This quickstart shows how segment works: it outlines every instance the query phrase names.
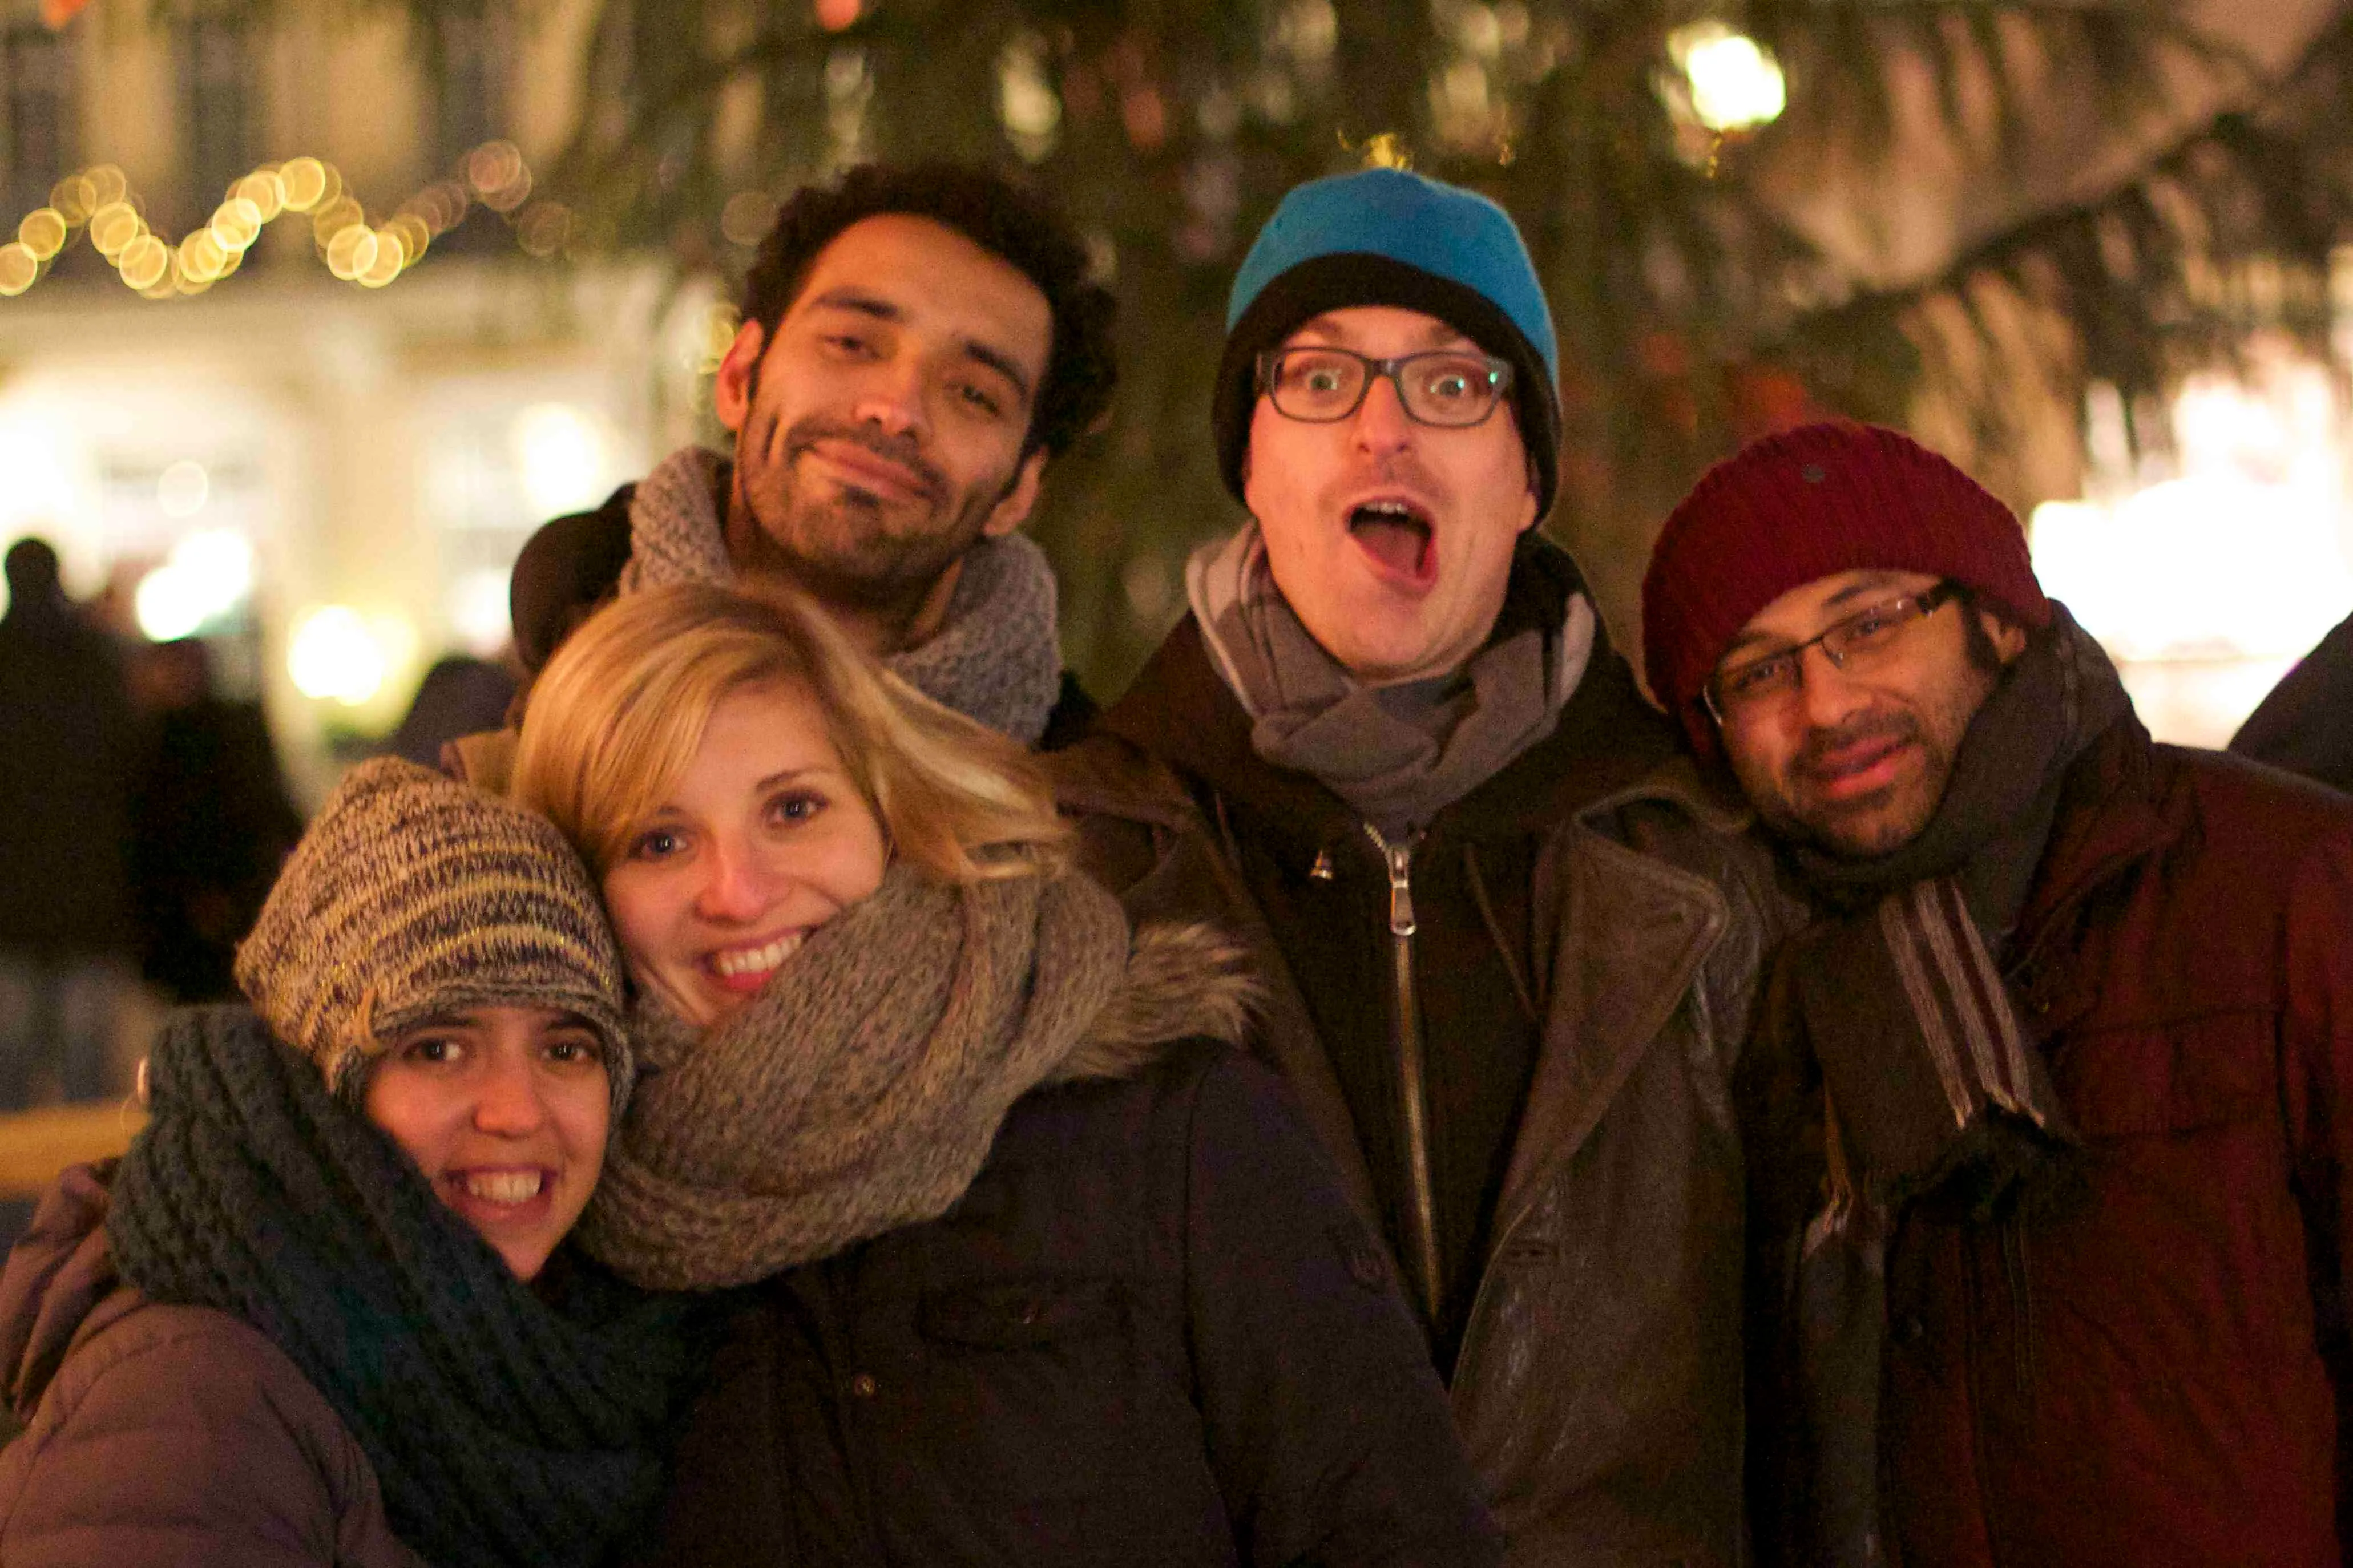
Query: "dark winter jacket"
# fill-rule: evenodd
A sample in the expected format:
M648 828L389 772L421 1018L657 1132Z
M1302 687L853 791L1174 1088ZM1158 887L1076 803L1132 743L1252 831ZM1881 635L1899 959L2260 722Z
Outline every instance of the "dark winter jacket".
M272 1342L239 1318L205 1308L153 1304L117 1280L104 1245L105 1186L87 1168L76 1168L52 1192L11 1258L0 1300L0 1362L12 1407L30 1424L0 1455L0 1563L24 1568L426 1568L391 1532L375 1478L357 1442L325 1399Z
M1410 991L1425 1025L1425 1073L1406 1084L1397 1043L1398 943L1390 869L1346 805L1313 778L1269 767L1250 748L1250 720L1208 663L1197 626L1187 618L1087 742L1050 760L1064 806L1077 817L1088 863L1124 893L1133 919L1207 920L1245 940L1272 997L1254 1049L1286 1077L1361 1215L1398 1245L1400 1209L1415 1201L1406 1090L1418 1092L1433 1210L1474 1236L1440 1249L1464 1260L1432 1329L1437 1354L1451 1357L1453 1415L1517 1564L1734 1563L1740 1551L1740 1158L1727 1083L1748 1023L1770 896L1761 852L1736 833L1743 818L1704 794L1616 654L1601 642L1553 734L1436 818L1411 856ZM1535 544L1522 550L1504 615L1559 618L1576 579L1560 552Z
M1898 1216L1886 1261L1879 1509L1885 1560L1913 1568L2095 1564L2318 1567L2340 1562L2349 1491L2339 1411L2348 1373L2342 1271L2353 1207L2353 801L2232 757L2159 745L2128 715L2069 771L2052 837L2002 961L2083 1151L2084 1189L2028 1218L1980 1223L1914 1212ZM1825 1561L1811 1523L1825 1498L1796 1365L1789 1282L1823 1186L1822 1091L1800 1025L1778 988L1740 1089L1749 1134L1760 1290L1751 1500L1761 1555L1794 1567Z
M949 1214L751 1287L677 1456L657 1564L740 1568L803 1563L947 1565L1484 1564L1501 1552L1377 1243L1355 1218L1271 1076L1227 1047L1181 1045L1140 1076L1040 1089L1015 1104L977 1180Z
M614 595L631 552L629 509L636 485L626 483L596 510L557 518L543 525L528 540L513 568L511 582L511 612L516 656L530 677L535 677L568 634ZM1060 694L1038 748L1049 752L1074 742L1089 730L1097 709L1074 675L1065 671Z
M2346 791L2353 791L2353 617L2333 628L2269 693L2230 742L2231 751Z

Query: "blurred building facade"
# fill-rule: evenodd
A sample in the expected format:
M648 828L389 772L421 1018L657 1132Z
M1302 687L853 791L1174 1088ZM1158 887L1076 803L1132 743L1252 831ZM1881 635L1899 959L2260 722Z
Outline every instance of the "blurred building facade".
M575 263L557 242L525 247L517 215L479 200L384 287L337 275L314 225L291 209L252 238L230 275L193 295L147 298L94 248L100 226L78 226L34 284L0 306L0 542L39 533L58 545L70 588L153 639L204 636L231 692L262 698L298 793L314 801L343 756L393 728L428 666L451 650L494 657L506 640L506 570L532 527L560 511L591 504L695 428L709 300L658 268ZM563 142L578 106L578 5L490 5L482 20L423 40L398 16L312 6L158 17L149 6L97 5L53 33L19 3L0 11L0 110L7 225L54 202L57 183L82 170L107 170L164 245L195 238L240 179L310 157L378 225L438 181L454 189L486 145L516 182Z

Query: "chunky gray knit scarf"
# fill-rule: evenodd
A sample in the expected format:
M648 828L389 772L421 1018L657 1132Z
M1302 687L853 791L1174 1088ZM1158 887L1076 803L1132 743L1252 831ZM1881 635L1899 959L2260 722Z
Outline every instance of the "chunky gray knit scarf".
M1032 541L1018 533L980 542L965 553L943 627L922 646L885 657L884 666L927 696L1029 746L1042 736L1061 685L1055 578L1044 553ZM630 508L632 554L619 582L622 594L673 582L733 583L737 575L725 546L720 500L729 489L729 465L724 458L700 447L687 447L663 460L635 489Z
M1203 546L1187 569L1187 597L1218 669L1252 721L1251 745L1264 762L1314 776L1387 836L1419 827L1549 734L1589 660L1595 636L1595 616L1584 595L1571 596L1562 625L1506 637L1481 649L1459 676L1385 686L1364 685L1316 642L1275 585L1258 524L1253 521L1229 540Z
M945 887L900 865L873 895L817 931L747 1006L715 1028L699 1034L651 1002L638 1008L639 1087L577 1237L585 1249L632 1282L655 1289L707 1289L744 1284L947 1210L976 1175L1008 1106L1028 1090L1070 1071L1074 1048L1121 989L1130 963L1129 931L1116 900L1082 877L1037 875Z

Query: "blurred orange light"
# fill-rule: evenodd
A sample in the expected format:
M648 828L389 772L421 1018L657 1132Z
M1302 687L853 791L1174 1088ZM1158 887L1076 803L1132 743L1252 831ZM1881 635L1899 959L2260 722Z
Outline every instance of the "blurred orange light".
M814 16L819 26L828 31L841 31L853 25L859 18L862 10L862 0L814 0Z

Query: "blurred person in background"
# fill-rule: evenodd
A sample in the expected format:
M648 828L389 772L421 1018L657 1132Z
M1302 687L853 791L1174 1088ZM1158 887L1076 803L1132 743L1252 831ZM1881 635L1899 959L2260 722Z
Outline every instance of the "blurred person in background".
M2353 617L2333 628L2270 692L2229 742L2232 752L2316 780L2342 791L2353 792Z
M500 728L519 689L516 678L503 663L453 652L437 660L424 676L409 707L389 742L390 752L424 766L439 766L445 746L466 736Z
M0 1110L24 1108L45 1079L69 1100L99 1100L108 1092L107 1062L119 1016L136 987L137 935L129 865L132 796L139 763L139 727L112 638L86 623L64 593L56 550L42 539L25 538L10 547L4 562L10 602L0 625Z
M193 637L142 648L134 657L134 686L148 714L145 759L133 801L132 879L142 933L142 976L176 1003L232 1000L237 994L230 969L236 945L250 928L285 858L301 834L303 821L284 784L263 710L258 702L230 700L217 692L211 649Z

